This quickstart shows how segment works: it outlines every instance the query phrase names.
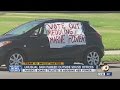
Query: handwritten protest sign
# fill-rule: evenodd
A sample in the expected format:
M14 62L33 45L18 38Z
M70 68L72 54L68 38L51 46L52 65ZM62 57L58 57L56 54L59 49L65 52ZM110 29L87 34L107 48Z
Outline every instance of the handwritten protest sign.
M58 22L54 23L46 23L45 25L45 29L47 32L47 36L49 40L50 46L50 48L61 48L69 46L78 45L85 45L86 43L85 34L83 33L82 26L80 22Z

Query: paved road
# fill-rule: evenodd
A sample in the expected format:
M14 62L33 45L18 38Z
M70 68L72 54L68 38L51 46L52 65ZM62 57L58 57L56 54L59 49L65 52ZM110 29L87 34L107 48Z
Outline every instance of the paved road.
M120 79L120 64L110 64L109 67L110 65L110 70L108 71L112 72L113 75L111 76L106 76L108 77L102 76L98 76L97 73L98 72L102 71L99 69L98 68L97 72L91 73L86 73L88 72L84 73L11 73L7 71L0 71L0 79ZM5 69L0 69L3 70Z

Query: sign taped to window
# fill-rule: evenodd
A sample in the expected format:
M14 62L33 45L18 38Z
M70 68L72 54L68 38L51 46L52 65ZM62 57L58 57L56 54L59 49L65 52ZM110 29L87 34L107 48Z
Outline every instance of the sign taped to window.
M50 48L62 48L71 46L76 45L86 45L86 38L84 33L82 29L82 26L80 22L57 22L53 23L45 23L45 29L47 34L48 40L49 38Z

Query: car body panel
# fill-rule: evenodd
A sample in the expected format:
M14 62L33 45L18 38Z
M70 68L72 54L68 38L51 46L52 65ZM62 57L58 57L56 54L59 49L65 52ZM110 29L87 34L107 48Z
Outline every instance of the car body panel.
M0 53L4 52L3 51L6 53L0 54L1 60L0 58L1 63L5 63L5 59L4 58L9 52L9 51L17 49L18 50L22 50L25 54L27 58L25 61L65 61L69 62L70 61L74 62L78 60L82 61L84 53L86 50L95 47L93 48L98 48L101 54L101 58L104 54L104 47L101 40L102 39L96 38L95 33L97 32L86 32L86 29L92 29L86 26L89 22L87 21L82 21L66 19L47 19L43 20L37 20L40 21L39 25L36 26L26 33L18 36L6 35L1 36L0 39L1 42L6 40L9 41L9 40L13 42L10 45L0 48ZM33 36L32 33L38 28L43 27L44 29L44 24L47 23L54 23L57 22L81 22L82 24L83 31L86 37L86 45L81 45L71 46L60 48L50 48L50 44L47 36L42 33L45 31L42 30L40 35L38 36ZM83 28L86 27L88 28Z

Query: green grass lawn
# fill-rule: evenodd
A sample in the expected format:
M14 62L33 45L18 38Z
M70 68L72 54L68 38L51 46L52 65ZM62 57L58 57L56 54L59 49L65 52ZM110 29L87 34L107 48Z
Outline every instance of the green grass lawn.
M2 13L1 11L0 16L0 34L2 34L15 27L26 22L37 19L50 18L65 18L70 19L85 20L89 21L93 27L97 29L97 30L102 36L103 42L106 50L107 49L120 49L120 13Z
M107 62L120 62L120 55L105 55L102 59L102 61Z

